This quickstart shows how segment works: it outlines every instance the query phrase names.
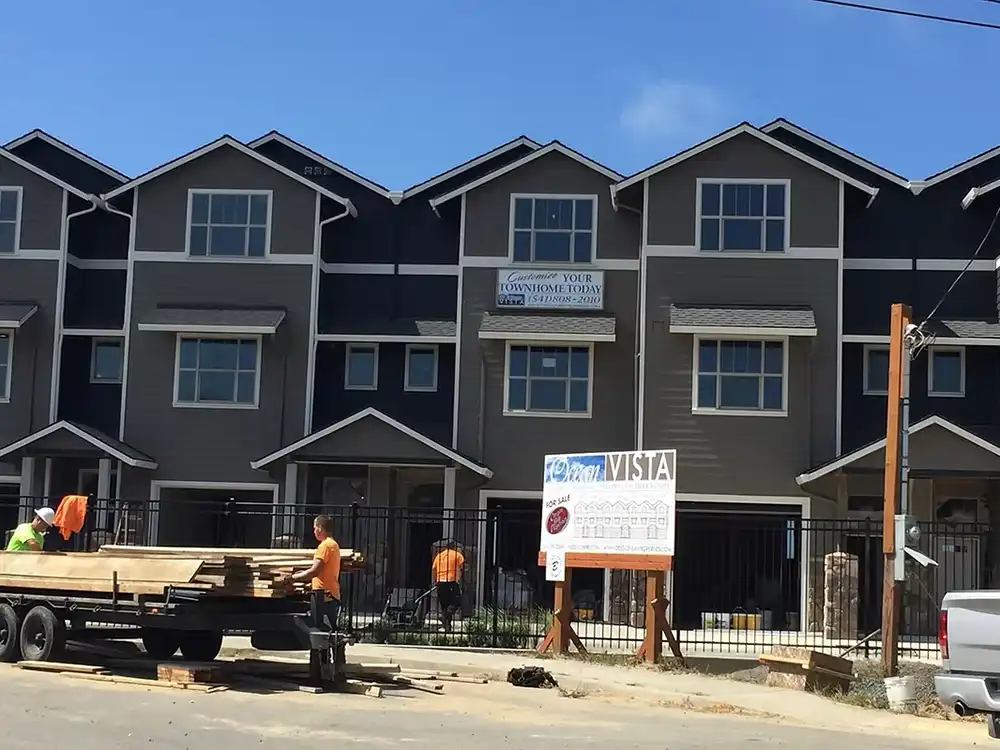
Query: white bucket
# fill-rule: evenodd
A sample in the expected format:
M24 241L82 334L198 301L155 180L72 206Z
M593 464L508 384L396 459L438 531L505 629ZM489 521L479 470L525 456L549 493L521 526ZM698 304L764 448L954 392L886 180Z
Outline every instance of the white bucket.
M905 677L892 677L884 679L888 703L891 710L900 713L915 713L917 706L915 677L911 676Z

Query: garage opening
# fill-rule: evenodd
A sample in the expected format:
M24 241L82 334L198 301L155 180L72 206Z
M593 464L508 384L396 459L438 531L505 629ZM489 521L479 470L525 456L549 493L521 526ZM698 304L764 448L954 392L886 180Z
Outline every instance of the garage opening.
M162 546L252 548L268 548L272 546L274 496L270 490L160 488L157 524L158 538L156 543Z
M798 630L801 616L801 508L796 505L765 505L684 503L678 505L676 547L673 578L673 625L683 630L737 627L755 630Z

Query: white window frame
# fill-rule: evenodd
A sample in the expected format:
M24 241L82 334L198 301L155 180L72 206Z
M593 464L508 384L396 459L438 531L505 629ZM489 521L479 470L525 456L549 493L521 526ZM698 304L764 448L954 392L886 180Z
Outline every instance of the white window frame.
M262 259L270 258L273 220L273 191L269 190L228 188L224 189L215 189L193 188L188 190L185 244L185 253L188 258L195 261L230 262L258 262ZM210 228L207 242L205 255L191 255L191 236L193 212L193 203L195 195L228 195L245 196L266 195L268 200L265 233L265 247L263 256L252 256L247 253L241 256L212 255L211 250ZM249 224L247 224L247 243L249 235ZM248 244L244 248L248 251Z
M600 204L598 195L589 194L556 194L534 193L512 193L510 197L508 228L509 232L508 243L508 260L511 264L519 266L548 266L582 268L595 265L597 259L598 215ZM516 200L525 200L570 200L574 201L591 200L593 207L593 218L591 230L578 230L591 232L591 250L589 262L557 261L514 261L515 218ZM576 230L575 225L575 202L574 204L574 227L570 232L570 253L572 257ZM532 226L532 233L536 231Z
M503 415L512 417L549 418L591 419L593 414L595 342L579 342L520 340L513 341L507 340L505 346L503 384ZM588 348L588 409L584 412L523 410L513 410L509 409L510 356L512 347L529 347L529 361L531 347L545 348Z
M927 372L928 396L938 398L965 398L966 384L966 356L965 347L942 345L929 347L927 362ZM934 360L936 355L941 353L959 354L960 360L960 391L955 393L949 392L939 392L934 390Z
M259 335L229 334L202 334L180 333L176 336L173 390L173 407L178 408L201 409L221 409L254 410L259 409L261 384L263 337ZM213 402L185 402L179 401L179 384L181 343L185 340L204 341L202 340L223 340L246 341L256 341L255 381L254 398L253 403Z
M377 342L365 343L347 343L345 348L344 371L344 390L363 391L373 391L378 389L379 371L379 346ZM355 385L350 383L350 361L351 355L353 350L373 350L374 354L374 363L373 382L369 384Z
M888 396L888 390L873 389L869 387L869 367L870 369L869 356L872 351L883 351L888 353L889 349L888 345L866 344L863 348L863 395L870 396Z
M693 414L700 415L750 417L788 417L789 366L790 337L773 336L767 337L756 335L736 335L725 333L714 334L694 335L693 340L691 401ZM702 341L745 341L765 343L781 343L783 347L782 398L782 409L736 409L713 407L698 407L699 349Z
M786 256L791 246L790 230L791 226L791 179L747 178L697 178L695 217L695 247L698 252L723 255L727 257L749 256L753 257L768 256ZM780 251L766 251L766 216L761 218L762 243L760 251L734 250L722 250L723 242L722 227L720 218L719 250L702 250L702 219L707 217L702 217L702 199L703 187L707 184L720 184L720 213L721 211L721 186L729 184L752 185L785 185L784 230L784 249ZM766 194L765 196L765 213L766 211Z
M0 249L0 257L16 255L20 252L20 242L22 225L23 197L23 186L10 186L0 185L0 192L13 192L17 194L17 208L14 221L14 244L12 253L4 252ZM3 223L10 223L9 220L0 220Z
M84 477L93 477L96 482L99 476L99 469L91 468L80 468L77 474L77 494L83 494L84 482ZM113 465L110 472L110 485L112 489L116 486L117 480L117 468Z
M8 329L0 329L0 334L8 336L8 346L6 374L4 378L0 379L0 403L10 403L11 397L14 349L14 330Z
M439 345L428 344L408 343L405 348L404 381L404 391L409 392L436 392L438 389L439 367ZM431 386L419 386L411 385L410 380L410 356L412 351L427 352L432 352L434 356L433 383Z
M124 348L123 339L119 338L95 337L92 341L90 360L90 384L122 384L122 374L124 367ZM106 345L113 344L117 345L122 359L120 363L118 377L114 379L97 378L95 370L97 348L101 345Z

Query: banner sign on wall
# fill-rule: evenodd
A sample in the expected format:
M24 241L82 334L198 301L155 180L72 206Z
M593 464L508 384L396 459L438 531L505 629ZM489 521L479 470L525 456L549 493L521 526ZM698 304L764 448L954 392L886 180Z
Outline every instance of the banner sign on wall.
M673 555L675 542L676 476L676 450L656 450L650 451L549 455L545 457L540 550L547 553L581 552L615 554Z
M593 310L603 310L604 278L603 271L577 271L520 269L499 269L497 277L497 308Z

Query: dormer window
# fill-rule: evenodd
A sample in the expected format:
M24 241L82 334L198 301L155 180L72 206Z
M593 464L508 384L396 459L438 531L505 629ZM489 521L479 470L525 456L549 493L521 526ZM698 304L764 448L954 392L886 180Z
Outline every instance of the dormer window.
M750 180L744 181L698 180L699 214L697 228L697 246L702 251L755 253L762 252L785 252L789 245L789 226L788 222L790 187L788 180Z
M268 254L270 237L271 193L267 191L193 190L189 193L188 251L191 257L261 258Z
M596 228L597 196L526 195L513 195L511 209L511 256L514 263L572 263L587 264L592 263L596 254Z

